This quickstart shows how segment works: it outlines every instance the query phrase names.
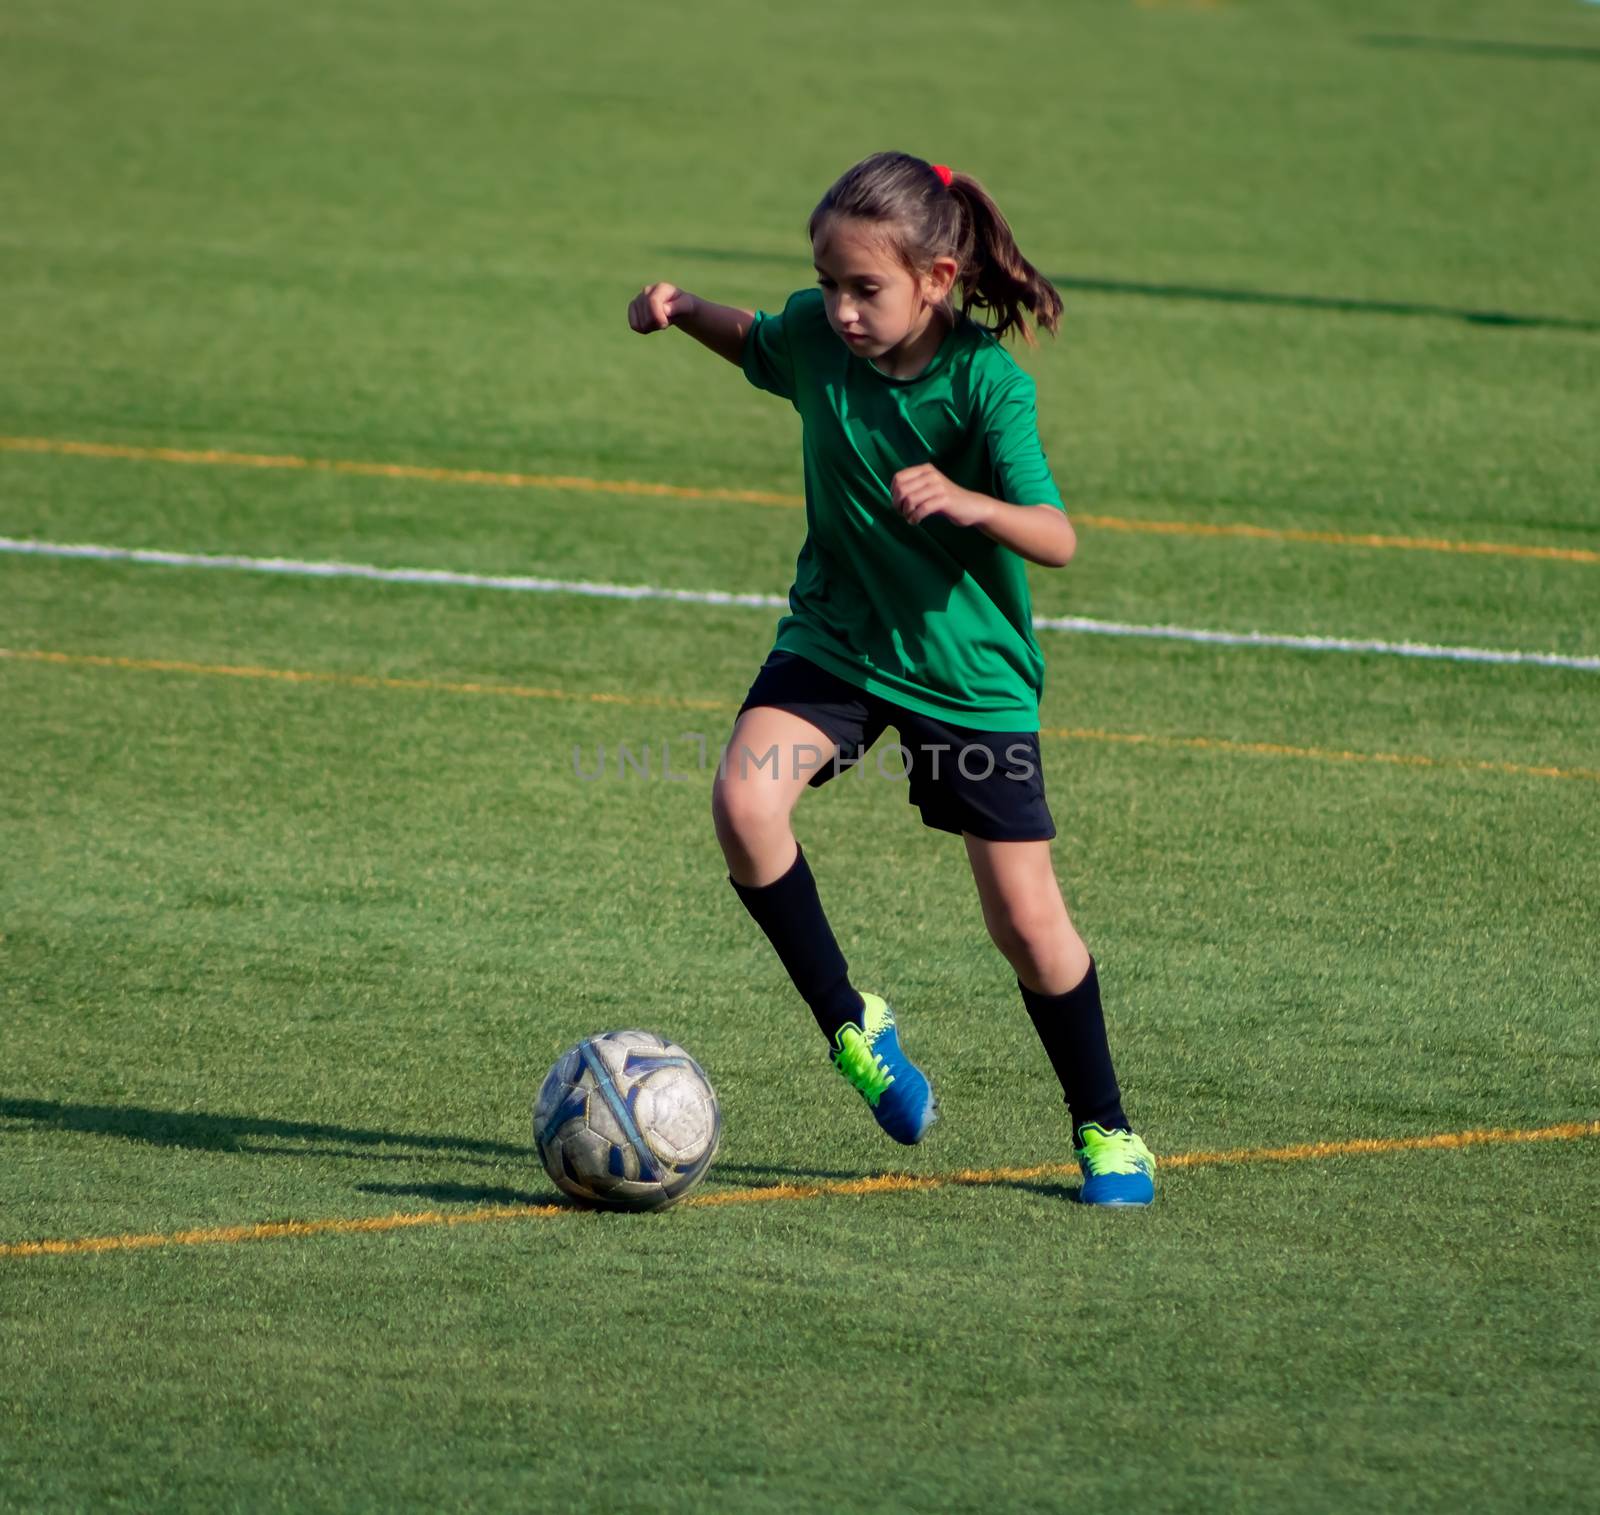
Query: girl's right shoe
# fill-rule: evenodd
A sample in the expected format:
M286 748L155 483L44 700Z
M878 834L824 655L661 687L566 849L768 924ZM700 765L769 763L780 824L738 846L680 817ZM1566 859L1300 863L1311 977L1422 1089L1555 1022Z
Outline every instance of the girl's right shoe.
M861 1026L848 1021L835 1035L831 1056L834 1066L863 1096L879 1126L896 1141L909 1146L920 1142L937 1116L937 1106L928 1080L900 1048L894 1014L882 997L864 993Z

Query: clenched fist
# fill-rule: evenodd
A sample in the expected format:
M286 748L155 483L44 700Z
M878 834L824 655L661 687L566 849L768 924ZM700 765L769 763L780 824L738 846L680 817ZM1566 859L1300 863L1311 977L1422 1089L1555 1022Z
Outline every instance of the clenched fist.
M693 294L670 283L658 282L647 286L631 301L628 312L629 325L634 331L645 334L667 329L678 321L694 314L698 303Z
M906 522L917 523L940 514L959 526L979 525L993 514L997 502L988 497L966 490L955 484L930 463L901 470L892 479L891 500Z

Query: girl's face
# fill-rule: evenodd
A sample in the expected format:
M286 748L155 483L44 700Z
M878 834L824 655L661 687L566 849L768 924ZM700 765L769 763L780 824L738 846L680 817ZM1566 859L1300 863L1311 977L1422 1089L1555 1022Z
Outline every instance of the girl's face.
M937 258L929 272L919 277L907 270L881 231L869 223L834 216L823 225L814 244L814 259L830 325L853 352L875 359L921 336L948 295L958 267L954 258Z

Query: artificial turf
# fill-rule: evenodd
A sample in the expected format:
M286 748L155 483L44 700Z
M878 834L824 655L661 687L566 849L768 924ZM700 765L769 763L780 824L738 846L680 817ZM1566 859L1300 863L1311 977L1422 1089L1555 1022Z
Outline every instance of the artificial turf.
M648 6L153 4L122 12L82 1L0 17L10 68L0 112L0 435L798 492L794 415L683 337L630 334L626 299L655 277L768 310L808 280L804 217L832 176L868 150L900 145L979 174L1068 299L1062 340L1022 356L1039 383L1041 433L1073 511L1127 521L1264 526L1565 550L1565 559L1089 529L1072 567L1033 576L1041 613L1584 654L1600 651L1592 195L1599 15L1574 4L1119 4L700 6L673 23ZM890 1149L824 1061L805 1011L724 883L691 732L715 747L771 638L771 611L1 557L0 879L0 1243L545 1203L554 1195L529 1146L528 1104L553 1054L587 1031L643 1023L684 1040L719 1087L726 1137L704 1192L1066 1163L1066 1120L954 840L920 829L899 785L868 771L808 798L798 824L859 980L892 996L944 1109L924 1148ZM1594 1485L1595 1142L1580 1140L1168 1169L1148 1215L1083 1212L1066 1173L931 1190L732 1203L640 1219L581 1215L0 1262L0 1509L1584 1509ZM1600 674L1046 634L1044 726L1058 873L1101 968L1129 1106L1159 1155L1593 1120L1600 1111L1593 919L1600 845ZM0 536L782 593L804 523L794 508L0 449ZM619 746L656 754L652 779L616 776Z

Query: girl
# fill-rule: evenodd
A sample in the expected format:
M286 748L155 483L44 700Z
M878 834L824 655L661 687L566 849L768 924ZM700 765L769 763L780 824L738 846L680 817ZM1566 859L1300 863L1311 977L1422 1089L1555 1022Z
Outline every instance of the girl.
M1033 383L997 340L1015 332L1034 343L1023 312L1054 335L1062 307L1057 291L1020 255L1007 222L977 180L904 153L884 152L848 169L814 209L808 227L820 288L796 292L778 315L716 305L667 282L648 285L629 305L631 329L645 334L676 326L742 369L752 384L789 400L802 417L807 534L775 645L744 700L713 790L713 818L734 891L767 935L830 1044L832 1060L895 1141L918 1143L936 1115L930 1084L900 1047L894 1013L882 997L855 989L789 820L801 793L860 760L888 725L897 728L911 798L926 825L963 837L989 934L1015 971L1023 1000L1064 1089L1084 1178L1083 1203L1149 1204L1155 1161L1124 1115L1106 1037L1094 964L1068 916L1053 869L1038 736L1043 659L1034 636L1024 560L1055 568L1071 560L1076 542L1038 438Z

